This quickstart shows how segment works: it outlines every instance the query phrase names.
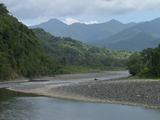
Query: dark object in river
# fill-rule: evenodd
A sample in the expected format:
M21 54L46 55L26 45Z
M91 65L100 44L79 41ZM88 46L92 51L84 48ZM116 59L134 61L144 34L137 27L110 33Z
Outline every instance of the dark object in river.
M97 78L93 79L96 80L100 80Z

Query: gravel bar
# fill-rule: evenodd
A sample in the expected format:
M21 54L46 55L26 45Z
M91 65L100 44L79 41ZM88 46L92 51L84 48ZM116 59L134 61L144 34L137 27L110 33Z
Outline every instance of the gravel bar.
M109 80L103 81L96 81L84 82L68 83L48 84L42 84L17 86L10 88L12 90L24 92L29 93L33 93L41 95L50 96L60 98L89 101L92 102L103 102L121 104L133 105L146 107L153 108L160 108L160 81L156 80L142 79L138 79L122 78L120 79Z

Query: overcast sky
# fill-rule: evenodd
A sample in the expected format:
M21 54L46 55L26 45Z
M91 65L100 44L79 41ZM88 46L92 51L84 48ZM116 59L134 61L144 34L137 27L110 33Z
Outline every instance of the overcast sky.
M123 23L136 22L147 21L160 17L160 0L0 0L0 4L1 3L5 4L12 15L16 17L20 21L27 25L32 25L41 23L47 21L52 18L56 18L68 24L74 23L75 22L79 22L88 24L93 23L99 23L106 22L112 19L115 19Z

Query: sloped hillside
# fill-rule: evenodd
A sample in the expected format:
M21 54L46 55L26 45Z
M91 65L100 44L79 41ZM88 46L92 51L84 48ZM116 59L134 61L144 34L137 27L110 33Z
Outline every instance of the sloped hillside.
M32 30L28 29L28 27L19 22L18 21L17 19L10 15L4 4L0 4L0 79L18 78L21 77L31 77L43 75L54 74L55 65L54 64L53 60L49 59L45 54L42 47L41 46L38 42L37 39Z
M127 59L130 55L130 54L134 52L130 51L126 51L110 50L105 48L99 47L94 46L85 44L84 43L80 41L74 40L68 37L60 38L62 37L56 37L52 35L51 34L46 32L43 29L39 28L35 28L37 29L32 29L35 33L38 39L38 40L43 47L45 51L50 57L54 57L55 59L56 55L58 57L66 56L83 57L81 58L88 57L104 57L120 59Z
M118 67L125 68L126 66L126 62L127 58L131 55L132 51L124 51L110 50L105 48L88 45L85 44L80 41L74 40L68 37L63 38L59 37L52 36L50 33L46 33L43 29L39 28L35 28L37 29L33 29L40 43L44 49L46 53L49 57L53 58L61 64L64 69L64 66L69 66L70 68L67 70L70 70L71 69L71 66L81 66L87 68L87 67L95 69L113 69Z

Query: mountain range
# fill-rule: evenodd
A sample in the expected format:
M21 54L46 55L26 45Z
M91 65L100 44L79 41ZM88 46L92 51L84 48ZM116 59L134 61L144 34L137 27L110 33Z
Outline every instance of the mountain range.
M115 20L112 20L108 22L99 24L90 24L88 25L80 23L76 23L69 25L66 24L56 19L52 19L48 21L40 24L38 25L32 26L29 28L38 28L36 27L42 28L47 32L48 32L55 36L64 37L70 37L77 40L81 40L82 42L87 43L90 41L96 40L98 39L102 39L114 34L134 25L135 25L135 23L123 24Z
M108 22L97 24L90 24L88 25L80 23L76 23L69 25L66 24L56 19L52 19L46 22L34 26L30 26L30 28L38 28L36 27L42 28L47 32L51 33L53 35L61 37L70 37L74 39L79 40L85 43L97 46L101 46L112 49L127 50L142 50L149 47L157 47L160 42L160 18L156 18L156 19L149 21L138 23L134 23L134 22L126 24L124 24L114 19Z

